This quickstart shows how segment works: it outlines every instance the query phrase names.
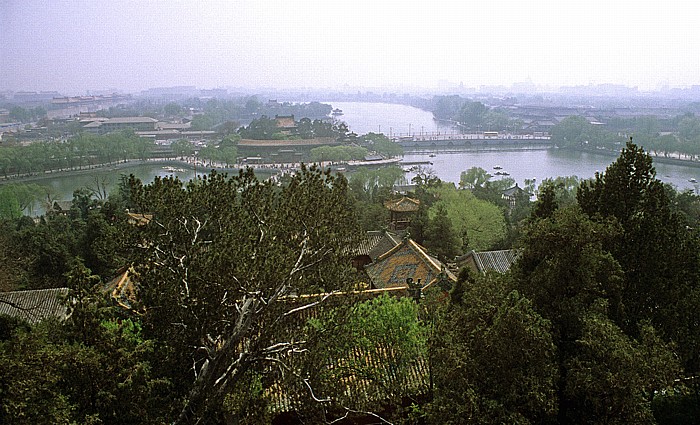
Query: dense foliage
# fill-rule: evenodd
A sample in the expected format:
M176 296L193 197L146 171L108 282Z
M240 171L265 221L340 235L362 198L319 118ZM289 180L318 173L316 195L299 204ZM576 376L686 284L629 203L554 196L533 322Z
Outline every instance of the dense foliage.
M456 95L450 96L436 96L433 100L432 112L437 119L449 121L459 124L462 129L469 132L486 131L514 131L519 129L522 124L519 120L512 119L504 110L496 108L490 108L478 101L472 101Z
M268 117L264 115L259 118L252 120L248 126L241 127L238 132L242 138L262 140L285 139L308 139L325 137L338 138L345 137L348 132L347 126L343 123L330 122L318 119L312 120L308 118L303 118L291 129L279 129L277 119Z
M110 164L133 159L145 160L150 157L154 145L152 140L139 137L131 131L123 131L100 135L82 133L64 141L60 140L35 142L25 146L12 146L0 147L0 171L5 177L36 174L53 171L66 170L78 170L98 164Z
M558 123L551 131L553 141L559 146L577 148L602 150L618 152L624 147L627 135L633 135L636 144L658 156L687 159L696 159L700 152L700 118L688 113L671 118L663 119L652 116L613 119L605 125L593 124L586 118L579 116L570 116Z
M350 266L360 227L374 230L387 219L383 202L394 197L392 188L404 175L400 168L357 171L350 179L307 168L279 185L259 180L249 171L230 177L215 173L186 184L175 178L156 179L152 184L123 180L118 192L103 200L88 191L76 191L71 209L64 214L50 213L38 222L10 215L0 231L1 289L70 287L69 320L32 325L0 317L0 419L1 423L268 423L285 410L284 420L315 424L360 416L396 423L581 423L697 423L698 417L700 270L697 224L700 219L697 195L676 192L656 180L651 156L629 141L615 162L589 182L565 177L542 183L537 202L522 215L496 199L499 192L483 170L468 170L463 191L443 184L428 172L420 172L410 195L420 200L421 209L411 222L410 237L423 242L433 255L448 260L470 248L488 248L513 236L520 256L508 274L474 274L465 268L449 292L437 286L426 291L422 299L353 293L362 279ZM103 288L121 266L133 266L131 276L136 292L128 308L114 303ZM137 225L129 222L125 208L151 218Z

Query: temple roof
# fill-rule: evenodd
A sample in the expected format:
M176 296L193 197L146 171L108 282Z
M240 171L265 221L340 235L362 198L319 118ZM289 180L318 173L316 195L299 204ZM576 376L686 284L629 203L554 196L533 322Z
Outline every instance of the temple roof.
M53 289L30 290L5 292L0 293L0 315L5 315L24 320L31 324L36 323L48 318L57 318L64 321L68 316L68 309L63 300L68 294L69 288L55 288Z
M519 250L504 250L477 252L472 250L472 251L457 259L459 264L466 264L476 268L476 271L483 273L490 271L495 271L500 273L504 273L508 271L519 256Z
M405 196L399 199L385 201L384 206L391 211L398 212L414 212L418 211L420 205L420 201L416 199L410 198Z
M446 277L455 283L457 277L451 272L437 259L427 254L426 250L414 241L410 239L406 239L386 253L381 255L373 264L366 266L365 270L376 288L386 288L407 286L407 279L411 278L414 282L420 281L423 289L430 286L441 278L441 273L445 273Z
M397 234L389 232L385 230L380 230L378 231L368 231L365 236L361 241L359 246L355 249L355 255L367 255L373 260L377 258L399 244L401 240Z

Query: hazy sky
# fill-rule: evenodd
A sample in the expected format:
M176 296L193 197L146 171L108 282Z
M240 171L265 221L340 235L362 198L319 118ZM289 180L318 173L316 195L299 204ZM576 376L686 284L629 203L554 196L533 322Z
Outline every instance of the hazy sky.
M117 88L131 91L160 86L193 85L202 88L226 87L320 88L337 87L435 87L446 82L473 87L524 82L550 86L613 83L649 88L700 84L700 8L695 1L582 1L428 0L424 1L356 0L125 1L121 0L0 0L0 90L56 90L68 94L81 94L89 90Z

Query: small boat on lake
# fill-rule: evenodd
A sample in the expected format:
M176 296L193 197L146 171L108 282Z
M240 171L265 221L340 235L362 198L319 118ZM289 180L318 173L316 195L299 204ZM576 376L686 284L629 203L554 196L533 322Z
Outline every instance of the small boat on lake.
M341 109L337 108L336 108L332 110L331 115L337 116L342 115L343 115L343 111Z
M693 183L697 183L697 180L694 178L692 178L688 180L689 182Z
M492 168L496 170L500 170L503 168L499 165L496 165Z

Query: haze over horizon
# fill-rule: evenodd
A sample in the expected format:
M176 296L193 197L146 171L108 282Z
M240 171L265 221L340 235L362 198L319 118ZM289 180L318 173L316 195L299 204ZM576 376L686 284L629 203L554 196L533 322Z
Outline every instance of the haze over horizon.
M526 2L501 0L478 3L436 0L429 2L372 1L336 2L307 0L289 1L72 1L0 0L0 90L54 90L68 94L81 94L91 90L113 89L135 91L162 86L302 88L384 87L389 88L436 88L448 85L470 87L519 84L542 87L618 83L643 90L700 85L700 54L700 32L695 27L696 6L691 2L650 3L597 1L583 2L540 1Z

